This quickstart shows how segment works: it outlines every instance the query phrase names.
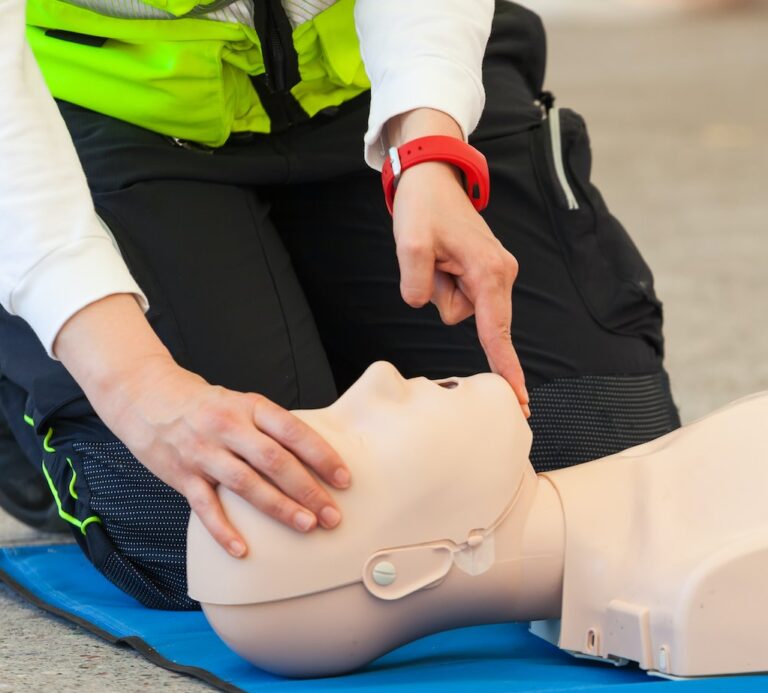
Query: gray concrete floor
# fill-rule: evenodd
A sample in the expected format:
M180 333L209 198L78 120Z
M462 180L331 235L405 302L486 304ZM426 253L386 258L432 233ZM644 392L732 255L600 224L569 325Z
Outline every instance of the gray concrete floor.
M768 388L768 331L765 317L768 300L768 63L768 8L762 4L732 15L668 16L663 21L650 19L550 26L549 88L557 94L560 105L573 107L585 115L591 131L595 160L595 178L614 212L622 219L655 270L658 292L666 304L667 363L684 420L690 420L744 394ZM203 685L149 664L128 650L106 645L96 638L24 604L4 587L0 587L0 693L56 690L65 693L204 690ZM0 544L49 540L0 515Z

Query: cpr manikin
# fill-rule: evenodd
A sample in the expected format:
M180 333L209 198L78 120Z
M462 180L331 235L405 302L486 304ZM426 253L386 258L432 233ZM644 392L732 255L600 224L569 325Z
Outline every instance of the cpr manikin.
M651 672L683 677L768 671L764 626L768 619L768 503L768 439L761 431L768 416L768 394L746 399L656 441L592 463L536 476L527 458L532 436L510 387L498 376L486 374L439 383L420 378L405 381L390 364L376 363L332 407L295 413L326 438L351 468L354 486L335 495L345 519L337 529L304 535L282 526L222 487L219 492L226 511L249 545L248 557L236 560L218 546L193 514L188 535L189 595L200 601L211 625L230 647L262 669L290 676L316 676L350 671L410 640L448 628L504 621L533 621L532 630L572 653L619 663L630 659Z

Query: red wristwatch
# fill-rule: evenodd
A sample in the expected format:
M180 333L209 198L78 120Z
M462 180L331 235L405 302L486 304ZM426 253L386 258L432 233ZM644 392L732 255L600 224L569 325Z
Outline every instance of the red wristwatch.
M402 172L415 165L430 161L443 161L456 166L462 171L465 189L475 209L480 212L488 205L490 186L488 165L484 155L470 145L455 137L435 135L418 138L404 144L398 148L390 147L381 171L383 188L388 209L392 215L395 192Z

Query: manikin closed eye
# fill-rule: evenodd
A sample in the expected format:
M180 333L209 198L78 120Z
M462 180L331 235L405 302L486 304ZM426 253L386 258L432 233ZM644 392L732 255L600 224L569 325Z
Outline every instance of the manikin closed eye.
M535 621L532 631L577 654L615 662L629 660L662 675L699 676L768 670L768 655L760 634L768 616L765 584L768 573L768 514L761 493L768 485L768 440L760 431L768 415L768 394L746 399L658 440L596 462L536 476L527 458L532 436L510 387L498 376L487 374L435 383L422 378L404 380L390 364L376 363L330 408L295 413L320 432L348 463L355 480L353 488L335 495L345 517L334 531L298 534L261 513L224 487L218 490L227 513L251 548L245 559L234 559L217 545L193 514L188 535L189 594L200 601L212 626L229 646L262 669L290 676L314 676L347 672L410 640L447 628L512 620Z

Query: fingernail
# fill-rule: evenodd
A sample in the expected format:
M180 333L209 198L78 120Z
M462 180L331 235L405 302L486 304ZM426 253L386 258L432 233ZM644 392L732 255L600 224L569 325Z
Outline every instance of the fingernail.
M349 473L345 468L340 468L335 471L334 476L334 483L338 486L343 488L350 485L351 478Z
M306 531L310 530L313 526L315 522L315 518L312 514L302 511L300 511L295 514L294 519L294 523L297 529L301 531Z
M229 551L232 556L238 558L244 555L246 549L245 545L241 542L237 540L232 540L229 545Z
M523 395L524 399L523 404L528 404L530 401L530 397L526 387L524 385L523 390Z
M523 412L526 418L527 419L531 417L531 412L530 408L528 404L524 404L522 407Z
M327 506L320 511L320 516L325 527L330 529L336 527L340 523L341 519L340 513L333 506Z

